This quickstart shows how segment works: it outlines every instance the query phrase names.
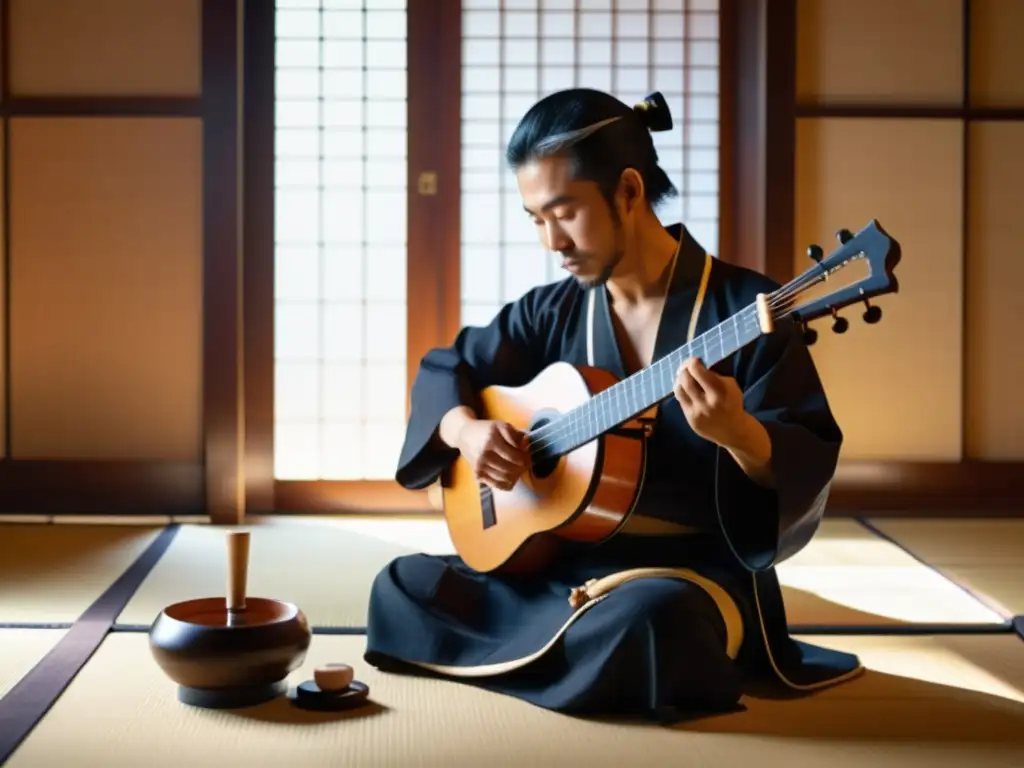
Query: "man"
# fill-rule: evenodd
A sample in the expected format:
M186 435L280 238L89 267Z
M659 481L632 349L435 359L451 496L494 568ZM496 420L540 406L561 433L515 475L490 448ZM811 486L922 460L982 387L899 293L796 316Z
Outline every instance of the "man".
M793 690L812 690L852 676L861 669L857 657L791 640L774 566L807 544L820 520L842 440L812 361L796 328L783 325L710 369L692 358L677 371L674 393L657 410L640 503L624 529L601 546L568 545L552 568L532 580L474 572L456 556L407 555L390 563L375 579L369 610L366 660L382 669L442 675L567 713L675 718L696 711L726 711L737 706L745 680L765 677ZM560 255L569 278L534 289L503 308L488 326L464 328L449 348L432 350L424 357L412 391L411 415L396 480L408 488L427 488L460 453L481 481L497 489L510 489L528 466L523 436L511 425L480 419L476 393L490 385L522 386L555 361L598 366L623 377L661 358L778 287L762 275L712 259L682 225L663 227L653 208L675 190L659 164L650 132L672 128L668 106L657 92L633 109L604 92L578 88L549 95L530 109L511 137L506 157L516 176L524 206L544 247Z

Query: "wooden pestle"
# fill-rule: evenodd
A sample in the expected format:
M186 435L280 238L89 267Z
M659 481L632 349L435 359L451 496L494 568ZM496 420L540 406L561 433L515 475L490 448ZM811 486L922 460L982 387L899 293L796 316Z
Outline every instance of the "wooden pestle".
M247 576L250 548L250 533L242 531L232 531L227 534L228 561L227 578L227 609L229 618L244 611L246 607Z

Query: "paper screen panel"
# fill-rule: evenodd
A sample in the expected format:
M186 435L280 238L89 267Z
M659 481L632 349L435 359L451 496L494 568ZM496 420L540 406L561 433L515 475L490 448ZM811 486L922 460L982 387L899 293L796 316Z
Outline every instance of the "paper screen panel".
M683 221L709 252L717 254L719 235L719 23L718 0L505 0L465 0L462 7L461 324L486 324L503 303L514 300L533 287L564 277L556 257L545 251L523 209L513 173L505 165L504 154L508 139L524 113L544 95L569 87L591 87L609 92L631 105L657 89L663 93L676 120L673 131L653 134L661 164L681 194L660 207L657 214L667 224Z
M1024 36L1024 3L1019 0L971 0L971 101L974 106L1024 108L1024 48L1020 45Z
M201 0L8 0L10 89L14 96L195 96L201 93Z
M9 224L11 453L14 459L112 459L201 461L202 454L202 124L198 118L14 118L8 125L10 148Z
M1019 308L1018 287L1024 279L1024 261L1019 244L1024 240L1020 180L1024 175L1024 122L972 123L970 141L967 272L967 394L966 431L968 456L973 459L1024 461L1024 409L1021 405L1020 383L1024 378L1024 347L1017 324Z
M275 476L280 479L358 480L392 478L404 429L406 410L406 260L407 156L406 3L400 0L302 2L277 2L276 46L275 339Z
M884 104L957 106L962 102L963 81L962 0L797 0L797 98L801 103Z
M962 242L962 122L951 120L905 119L812 119L797 122L795 274L811 266L805 248L815 242L828 253L837 246L833 235L841 227L856 231L875 218L902 244L903 258L898 266L899 294L880 297L876 303L884 310L881 322L871 326L862 321L863 305L853 305L841 312L851 325L844 335L833 334L829 318L815 322L820 338L811 349L845 438L842 453L844 459L928 461L959 460L961 453L963 259ZM848 279L840 274L840 286Z

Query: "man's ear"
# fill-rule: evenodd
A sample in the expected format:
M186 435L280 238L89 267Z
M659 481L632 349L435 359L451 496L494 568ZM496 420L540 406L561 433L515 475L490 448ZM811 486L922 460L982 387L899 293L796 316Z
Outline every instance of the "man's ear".
M642 177L634 168L626 168L620 176L618 188L616 196L622 206L625 216L634 213L641 206L645 197L645 189Z

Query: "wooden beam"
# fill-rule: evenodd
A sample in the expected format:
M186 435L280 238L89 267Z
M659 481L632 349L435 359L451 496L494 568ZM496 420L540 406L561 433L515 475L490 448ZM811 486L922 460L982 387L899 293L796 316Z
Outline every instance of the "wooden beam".
M203 465L197 462L115 460L7 460L0 463L0 514L78 514L115 515L119 514L190 515L202 514L205 506Z
M268 513L274 510L274 403L275 389L274 350L275 310L274 296L275 274L275 4L274 0L248 0L244 21L244 170L243 211L244 283L243 287L244 349L245 503L247 513Z
M2 180L0 184L0 215L2 219L2 288L2 329L3 443L0 452L5 460L12 455L12 420L11 299L11 201L10 170L11 166L10 121L5 114L0 119L3 128L0 140L0 163L2 167ZM11 90L10 71L10 11L9 0L0 0L0 104L9 100Z
M720 6L722 15L723 55L731 58L723 63L722 90L729 95L730 109L723 121L731 126L731 135L725 135L723 143L732 142L727 154L729 178L723 181L732 198L722 202L730 208L722 224L730 229L722 234L727 246L723 259L756 270L783 284L793 276L794 245L793 232L795 169L795 136L796 0L773 0L770 14L768 0L723 0Z
M440 27L434 42L433 52L437 60L438 81L433 92L435 112L427 114L438 132L436 139L436 164L442 175L437 204L437 250L441 264L437 298L440 309L436 343L443 345L451 344L461 326L461 145L462 0L435 0Z
M761 147L765 172L762 198L764 230L764 273L781 284L794 277L794 260L796 245L794 241L796 132L795 108L796 94L797 21L796 0L760 0L764 47L764 132Z
M423 513L436 511L431 502L430 491L410 491L391 481L288 481L276 480L275 485L275 511L286 513L322 513L337 514L346 512L355 514L376 513Z
M868 512L876 516L947 517L991 516L998 517L1024 517L1024 485L1018 481L1024 474L1024 462L998 462L976 461L953 462L845 461L840 464L829 499L828 515L841 517L861 515ZM438 508L429 491L407 491L391 481L278 481L274 482L278 511L293 513L359 514L368 511L388 513L436 512Z
M991 516L1024 517L1024 462L964 461L956 462L857 461L842 462L836 476L828 507L831 515L871 513L895 516L948 517Z
M240 123L239 92L241 45L241 7L237 0L204 0L202 8L203 197L204 231L203 256L204 299L203 306L203 395L206 498L207 510L213 522L220 524L240 523L244 517L244 466L242 316L241 286L242 274L239 162Z
M420 361L428 349L451 341L457 329L460 306L460 247L461 49L461 2L457 0L437 0L431 3L410 3L408 9L408 151L407 336L407 393L411 388Z
M1024 121L1024 108L993 108L950 105L907 105L864 103L801 103L796 105L795 114L796 118L892 119L945 119L964 120L969 122L988 121Z
M727 263L739 263L736 240L737 176L736 165L738 92L739 36L738 6L735 0L722 0L719 7L719 193L719 233L718 258Z
M126 96L122 97L70 96L22 97L10 97L0 103L0 116L37 117L53 116L58 117L145 117L149 116L170 117L198 117L202 115L202 99L198 97L158 97Z

